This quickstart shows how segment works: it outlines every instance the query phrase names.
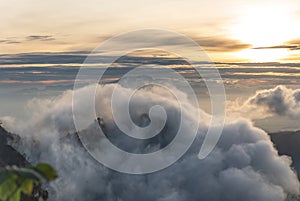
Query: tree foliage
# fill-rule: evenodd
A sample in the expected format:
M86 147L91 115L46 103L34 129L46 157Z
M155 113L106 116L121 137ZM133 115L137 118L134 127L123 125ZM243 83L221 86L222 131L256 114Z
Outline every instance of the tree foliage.
M57 179L57 173L49 164L41 163L35 166L29 166L25 168L19 168L15 166L10 166L0 170L0 200L5 201L20 201L22 195L29 196L33 196L34 187L35 188L39 186L44 182L48 182ZM41 194L37 196L42 196Z

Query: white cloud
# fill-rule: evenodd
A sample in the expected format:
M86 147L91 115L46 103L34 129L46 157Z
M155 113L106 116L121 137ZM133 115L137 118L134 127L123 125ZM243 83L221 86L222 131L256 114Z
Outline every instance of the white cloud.
M104 200L111 201L115 200L130 201L140 200L149 201L157 200L162 201L196 201L200 200L221 201L284 201L287 194L299 194L299 182L296 175L290 166L292 161L287 156L279 156L268 136L264 131L254 127L248 120L240 119L226 124L221 138L217 146L209 156L203 160L199 160L197 156L207 128L205 121L201 121L198 137L185 156L170 167L155 173L144 175L129 175L114 172L104 167L91 158L87 152L83 149L74 131L71 107L72 91L67 91L62 96L46 100L34 100L29 104L32 114L32 119L26 122L7 125L11 130L20 134L22 140L16 145L17 149L26 155L29 161L35 163L43 161L52 164L59 172L59 179L50 186L51 200ZM121 144L132 151L136 149L142 151L149 150L149 146L155 147L164 143L172 137L173 130L177 128L178 124L175 114L167 122L167 129L161 133L163 137L146 145L140 144L135 148L131 142L120 136L120 132L115 126L110 115L109 107L106 107L114 85L99 86L96 99L97 111L105 118L106 131L112 138L116 144ZM179 113L179 107L171 97L159 91L143 89L133 103L132 118L139 124L143 124L140 114L146 112L153 103L159 103L165 106L167 114L174 114ZM191 111L187 111L189 120L182 123L186 125L190 123L199 121L199 117L195 116L191 105ZM81 88L82 100L76 100L75 104L80 104L84 113L84 96L90 87ZM124 93L119 94L119 101L123 100L122 96L133 91L124 88ZM91 131L97 123L91 122ZM185 126L187 136L189 133L189 127ZM203 114L202 120L208 116Z
M240 107L238 102L235 102L235 104L230 104L229 110L231 113L235 113L239 115L245 116L249 118L256 119L262 119L267 117L276 115L279 116L285 116L291 119L300 119L300 89L293 90L281 85L280 85L271 89L261 90L257 91L255 95L246 100Z

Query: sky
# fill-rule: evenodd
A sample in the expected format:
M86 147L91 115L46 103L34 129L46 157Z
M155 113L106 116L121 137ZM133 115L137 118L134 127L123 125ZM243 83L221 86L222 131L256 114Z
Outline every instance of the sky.
M47 98L59 95L73 88L74 80L81 65L92 50L99 46L103 42L110 38L129 31L152 28L177 32L185 35L199 44L218 68L224 81L228 103L237 102L242 102L255 95L258 90L270 90L280 85L293 89L299 89L300 61L300 0L250 0L246 1L232 0L221 1L215 0L193 0L184 2L177 0L156 1L140 1L134 0L118 2L93 0L84 1L55 0L49 1L27 0L22 1L10 0L0 0L1 6L0 22L1 26L0 37L0 103L6 107L0 107L0 116L26 117L27 103L34 98ZM183 73L194 85L202 88L198 95L204 109L210 112L209 101L205 94L204 85L188 66L180 59L165 52L136 52L123 58L115 67L125 67L125 71L115 68L108 74L104 81L109 83L114 82L125 72L137 63L151 63L173 68ZM296 120L285 115L277 115L261 119L255 122L261 127L269 131L300 129ZM179 40L173 38L174 45L168 37L161 37L157 44L158 48L163 48L171 44L176 49L189 49ZM142 37L136 40L119 41L121 46L125 48L127 44L134 44L138 45L144 42ZM111 56L100 53L97 56L105 61ZM196 67L209 68L210 64L200 62ZM156 41L160 37L153 36ZM106 66L105 62L99 65Z
M287 201L294 200L293 196L300 196L298 179L300 172L298 161L279 154L270 138L272 132L300 130L300 0L294 0L142 0L111 1L97 0L0 0L0 124L10 132L19 135L12 145L32 164L43 162L51 164L58 171L59 179L46 186L51 200L125 200L194 201L198 200L225 201ZM175 157L165 154L173 144L179 148L186 147L186 139L195 136L185 153L169 167L151 174L139 175L122 174L108 168L108 164L102 161L102 166L93 153L98 149L111 162L121 168L129 166L138 171L143 167L151 167ZM142 160L136 164L130 154L155 154L159 149L168 150L155 156L153 161ZM216 145L206 158L199 160L198 151L214 141ZM109 143L129 153L126 157L110 149ZM216 135L221 127L222 136L216 142L206 130L211 130ZM224 107L224 119L214 116L214 112ZM91 76L76 77L83 68ZM222 79L216 79L215 74L209 75L216 68ZM134 74L139 67L147 67L142 73ZM100 71L107 68L101 79L97 79ZM150 138L140 138L138 131L144 131L142 135ZM217 90L219 85L224 83L224 90ZM211 98L217 101L212 110ZM176 132L183 133L182 138L177 138ZM99 127L103 132L98 142ZM204 51L197 47L195 52L193 48L197 43ZM139 35L120 35L127 32ZM209 96L211 91L216 92L214 97ZM295 152L295 148L282 143ZM120 56L111 64L114 56ZM174 77L170 70L178 72ZM126 52L130 46L134 51ZM142 29L147 31L129 32ZM199 68L203 74L198 74Z
M182 1L140 1L134 0L118 2L92 0L84 1L55 0L51 1L25 0L21 2L14 0L1 0L1 13L0 17L1 25L0 39L1 49L1 54L10 54L34 52L55 52L90 51L103 41L115 35L132 30L147 28L154 28L167 29L182 33L195 40L206 51L215 62L276 62L299 62L300 27L298 26L300 21L300 2L296 0L248 1L229 0L223 1L214 0L210 1L205 0L201 1L193 0L182 3Z

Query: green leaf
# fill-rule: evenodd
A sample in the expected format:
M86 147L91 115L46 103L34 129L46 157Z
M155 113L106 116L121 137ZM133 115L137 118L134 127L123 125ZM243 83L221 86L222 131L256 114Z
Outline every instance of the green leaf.
M11 174L0 186L0 199L2 200L6 200L13 196L16 190L17 192L18 188L18 187L16 182L18 178L17 175Z
M21 195L21 190L17 189L19 190L16 190L14 194L10 197L9 201L20 201Z
M50 181L55 180L58 176L57 177L57 173L50 165L43 163L38 164L35 168L32 168L37 171L40 174L47 180Z
M32 180L28 179L26 179L22 184L20 188L20 189L22 192L23 193L29 196L32 194L33 188L34 185Z
M0 200L5 201L20 201L21 196L22 192L25 195L31 196L34 188L34 186L38 185L42 182L41 179L45 179L45 180L49 181L53 180L57 178L57 173L50 165L41 163L35 167L19 168L15 166L7 167L0 171Z

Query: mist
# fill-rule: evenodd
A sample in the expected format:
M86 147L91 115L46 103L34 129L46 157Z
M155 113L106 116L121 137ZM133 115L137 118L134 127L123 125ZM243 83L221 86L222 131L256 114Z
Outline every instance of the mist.
M123 174L109 169L97 162L83 147L77 135L73 121L72 108L72 91L68 90L59 96L48 99L34 99L28 103L27 108L32 115L30 119L23 121L9 117L3 119L4 124L8 130L19 135L21 139L12 143L17 150L26 156L30 163L48 162L58 171L59 179L45 187L50 193L50 200L80 200L133 201L137 200L154 201L197 201L201 200L218 201L285 201L288 195L299 195L299 183L296 173L291 167L292 160L286 156L279 156L277 151L266 132L253 126L250 120L240 118L228 121L225 125L221 138L212 152L204 160L199 160L197 156L208 128L209 115L202 111L200 116L196 115L195 110L186 97L187 110L182 111L178 103L171 94L159 88L145 88L139 91L131 102L130 116L137 125L143 126L149 124L147 114L151 106L158 104L164 107L168 118L166 124L157 137L147 140L138 141L128 138L116 126L113 120L109 106L111 94L116 84L98 85L96 97L96 113L104 119L106 136L117 146L132 153L149 153L164 147L174 138L174 134L178 128L178 114L183 113L186 118L182 121L186 136L190 134L190 124L199 123L199 127L196 140L182 158L168 168L151 174L137 175ZM83 112L82 119L85 111L84 97L92 87L87 86L79 89L83 100L76 100L73 104L79 104ZM132 89L124 88L118 99L121 105L125 93L132 93ZM99 123L95 120L89 124L88 132L94 132ZM128 118L120 112L120 118ZM184 92L179 92L184 96ZM126 119L122 122L126 123Z

